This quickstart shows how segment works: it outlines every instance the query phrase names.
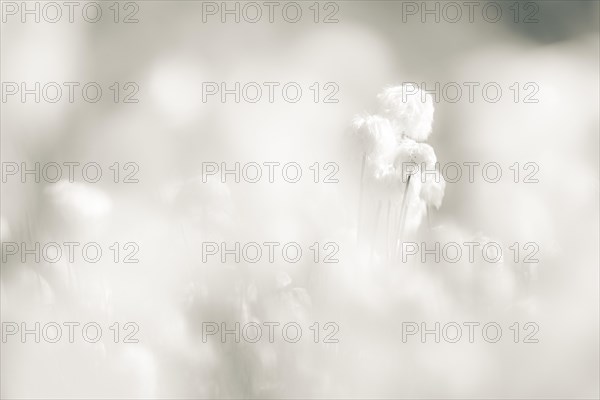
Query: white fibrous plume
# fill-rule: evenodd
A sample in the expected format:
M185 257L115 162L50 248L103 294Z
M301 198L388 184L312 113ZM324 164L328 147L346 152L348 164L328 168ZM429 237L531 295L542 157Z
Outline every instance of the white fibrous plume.
M355 128L356 135L362 146L368 158L372 160L383 158L387 156L392 157L396 146L396 140L394 131L390 120L378 115L372 115L367 114L361 115L354 118L353 124Z
M441 205L443 199L446 183L442 175L436 167L437 159L434 149L428 143L418 143L411 139L404 139L400 141L394 163L394 168L400 175L403 182L407 180L409 175L412 175L411 179L411 183L419 184L420 189L419 194L419 198L424 201L427 206L431 205L438 209Z
M362 151L362 158L358 226L358 238L365 222L362 214L373 215L369 209L362 210L370 198L375 221L367 225L370 237L375 237L381 214L383 209L387 209L387 216L384 220L385 226L386 247L397 246L403 234L416 231L421 224L425 215L430 217L431 207L439 209L443 199L445 187L445 181L437 169L437 158L434 150L428 143L423 143L429 136L432 130L434 108L431 96L413 84L405 84L384 89L378 96L379 104L378 114L365 114L356 116L353 121L354 132Z
M385 88L378 96L380 110L381 114L389 118L393 125L396 133L400 137L405 136L417 141L425 141L431 133L432 129L434 109L433 101L431 95L420 89L414 84L409 83L398 86Z
M396 185L396 177L393 163L397 146L397 142L393 128L389 120L379 115L368 115L357 116L354 120L354 125L357 138L364 152L364 167L367 174L367 179L371 178L372 182L387 188L392 191Z

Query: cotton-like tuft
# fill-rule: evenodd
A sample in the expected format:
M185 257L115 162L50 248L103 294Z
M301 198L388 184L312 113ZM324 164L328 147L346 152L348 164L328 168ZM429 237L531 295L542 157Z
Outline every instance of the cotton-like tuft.
M420 171L425 168L429 169L433 169L437 160L432 147L424 143L419 143L409 138L405 138L400 141L398 146L395 151L393 164L397 172L402 178L403 181L405 182L409 174L417 173L420 177Z
M355 131L363 149L366 159L366 167L369 172L366 177L373 178L380 183L395 179L393 162L395 153L397 148L397 141L393 129L389 120L383 117L376 115L364 115L356 117L354 121Z
M396 146L396 139L392 125L388 119L378 115L361 115L354 118L353 123L356 135L364 151L369 158L373 159L385 157L392 154Z
M405 136L417 141L423 141L427 139L432 130L434 110L434 105L431 95L423 91L413 84L409 83L398 86L390 87L383 90L378 96L380 112L391 120L395 132L399 139Z
M441 205L445 189L445 180L436 168L437 158L434 150L428 143L419 143L411 139L405 139L401 140L396 152L394 163L396 173L405 183L408 178L408 174L412 174L411 185L420 189L419 198L429 205L433 205L437 210Z

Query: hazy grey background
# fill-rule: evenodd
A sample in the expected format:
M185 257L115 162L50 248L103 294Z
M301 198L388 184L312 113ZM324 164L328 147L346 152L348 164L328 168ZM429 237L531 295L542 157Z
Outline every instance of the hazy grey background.
M138 24L114 24L108 15L99 23L22 23L14 16L1 26L1 81L53 81L138 82L138 104L113 104L107 90L101 103L23 104L13 99L1 105L2 162L96 161L104 166L131 161L140 164L140 184L116 184L104 179L96 185L23 184L14 179L2 186L2 241L139 242L139 264L114 264L108 255L98 264L2 263L2 321L96 321L106 326L115 321L135 321L140 325L139 344L114 344L106 331L101 343L24 344L14 340L2 344L1 396L8 398L201 398L362 398L366 397L413 398L599 398L598 149L599 3L595 1L539 1L538 24L516 24L508 13L497 23L487 23L478 12L474 23L421 23L417 16L402 22L401 1L340 1L337 24L315 24L307 13L297 25L285 21L223 24L213 17L203 24L200 1L139 1ZM459 241L481 235L503 243L537 241L540 261L532 277L506 253L503 265L434 265L385 267L372 261L355 242L360 155L347 139L352 116L375 108L376 94L385 86L405 82L498 82L505 91L500 102L493 104L481 100L437 103L431 144L441 162L496 161L506 169L515 162L538 162L540 184L468 182L447 185L443 206L432 217L441 237ZM198 184L197 179L203 161L295 161L305 165L334 161L340 164L339 184ZM200 242L221 241L339 242L340 264L314 264L308 256L300 264L201 264ZM340 327L338 345L273 343L201 343L201 321L261 321L336 322ZM301 103L202 103L201 82L296 81L306 88L313 82L336 82L340 88L338 104L313 104L307 90ZM538 323L538 344L514 344L508 328L500 342L401 343L401 321L499 322L504 330L515 321ZM537 82L538 104L513 103L508 87L515 82Z

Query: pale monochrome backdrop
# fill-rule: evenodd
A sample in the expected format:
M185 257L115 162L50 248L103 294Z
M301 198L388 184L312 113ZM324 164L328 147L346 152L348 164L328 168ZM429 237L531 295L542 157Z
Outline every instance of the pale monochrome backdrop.
M221 23L217 15L203 22L201 1L139 1L138 24L113 23L111 13L99 22L22 23L16 16L1 24L1 82L100 82L105 89L114 82L136 82L138 103L20 102L18 95L1 104L1 162L98 162L107 176L99 182L21 182L18 175L1 184L2 243L137 242L139 264L114 263L108 252L99 263L25 262L14 256L1 264L1 322L98 322L106 332L99 342L22 343L18 334L1 344L0 397L5 398L599 398L599 3L595 1L539 1L538 23L514 23L512 13L491 24L476 13L474 22L421 21L420 14L403 20L402 1L339 1L338 23L315 23L308 12L297 24L283 20ZM381 90L407 82L424 83L426 92L449 82L496 82L504 89L500 102L486 102L478 88L474 101L438 99L428 142L440 163L497 162L505 175L497 184L480 178L447 184L440 209L432 208L412 237L414 241L495 240L506 249L513 243L535 242L539 247L537 265L516 264L507 250L501 263L389 262L379 236L371 234L378 200L367 189L360 207L361 151L353 137L355 116L376 113ZM299 263L202 262L202 242L269 242L301 242L306 253ZM292 162L300 163L307 178L293 185L280 179L273 183L202 181L202 162ZM305 89L302 101L221 102L217 95L203 102L202 82L297 82ZM218 335L202 341L203 321L229 324L296 321L309 339L298 342L220 342ZM435 323L496 322L505 330L500 341L421 342L419 335L402 342L403 321ZM107 329L114 321L137 323L139 344L114 343ZM315 263L306 247L315 242L337 242L339 263ZM139 183L113 183L108 165L135 161ZM308 88L313 82L338 84L337 103L312 102ZM313 183L308 165L336 162L338 183ZM516 162L538 164L537 183L514 183L509 167ZM338 343L313 343L309 325L336 322ZM538 343L514 343L509 325L536 322ZM510 85L537 84L536 103L514 102ZM311 2L300 2L306 13Z

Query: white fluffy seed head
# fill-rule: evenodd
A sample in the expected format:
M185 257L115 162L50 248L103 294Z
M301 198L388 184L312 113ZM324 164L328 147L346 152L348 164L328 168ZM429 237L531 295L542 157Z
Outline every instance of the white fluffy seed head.
M420 143L408 138L404 138L399 142L394 155L394 166L397 172L401 174L405 180L408 174L410 174L423 171L424 169L433 170L437 161L435 153L432 147L425 143Z
M394 157L394 165L398 168L404 163L418 163L417 156L420 150L419 143L409 138L405 138L400 140L396 149Z
M386 194L390 196L407 195L409 208L414 214L413 223L417 225L424 214L425 206L430 204L439 209L444 195L445 182L441 174L435 172L437 158L434 150L429 144L419 142L426 139L431 131L433 118L433 102L430 95L418 89L415 85L407 84L386 89L378 96L380 103L380 114L365 114L356 116L353 121L353 131L360 144L366 159L366 178L372 193ZM404 194L409 173L412 175L409 193ZM430 172L423 175L425 169Z
M425 166L429 169L433 169L437 162L437 158L433 147L426 143L419 143L417 152L414 156L415 158L415 162L421 166L421 167Z
M400 141L395 155L394 166L397 174L405 182L409 174L415 175L411 179L411 184L414 188L418 183L419 187L419 198L427 204L432 205L438 209L441 205L445 189L445 182L443 177L436 169L437 158L434 150L428 143L419 143L411 139L406 138Z
M355 117L353 123L355 133L366 155L372 159L383 157L393 152L396 146L396 139L391 122L386 118L376 115L370 115L360 115Z
M399 138L405 136L417 141L423 141L427 139L432 130L434 110L434 105L431 95L423 91L414 84L410 83L406 83L399 86L388 87L381 92L378 96L380 111L383 115L389 118L396 133Z

